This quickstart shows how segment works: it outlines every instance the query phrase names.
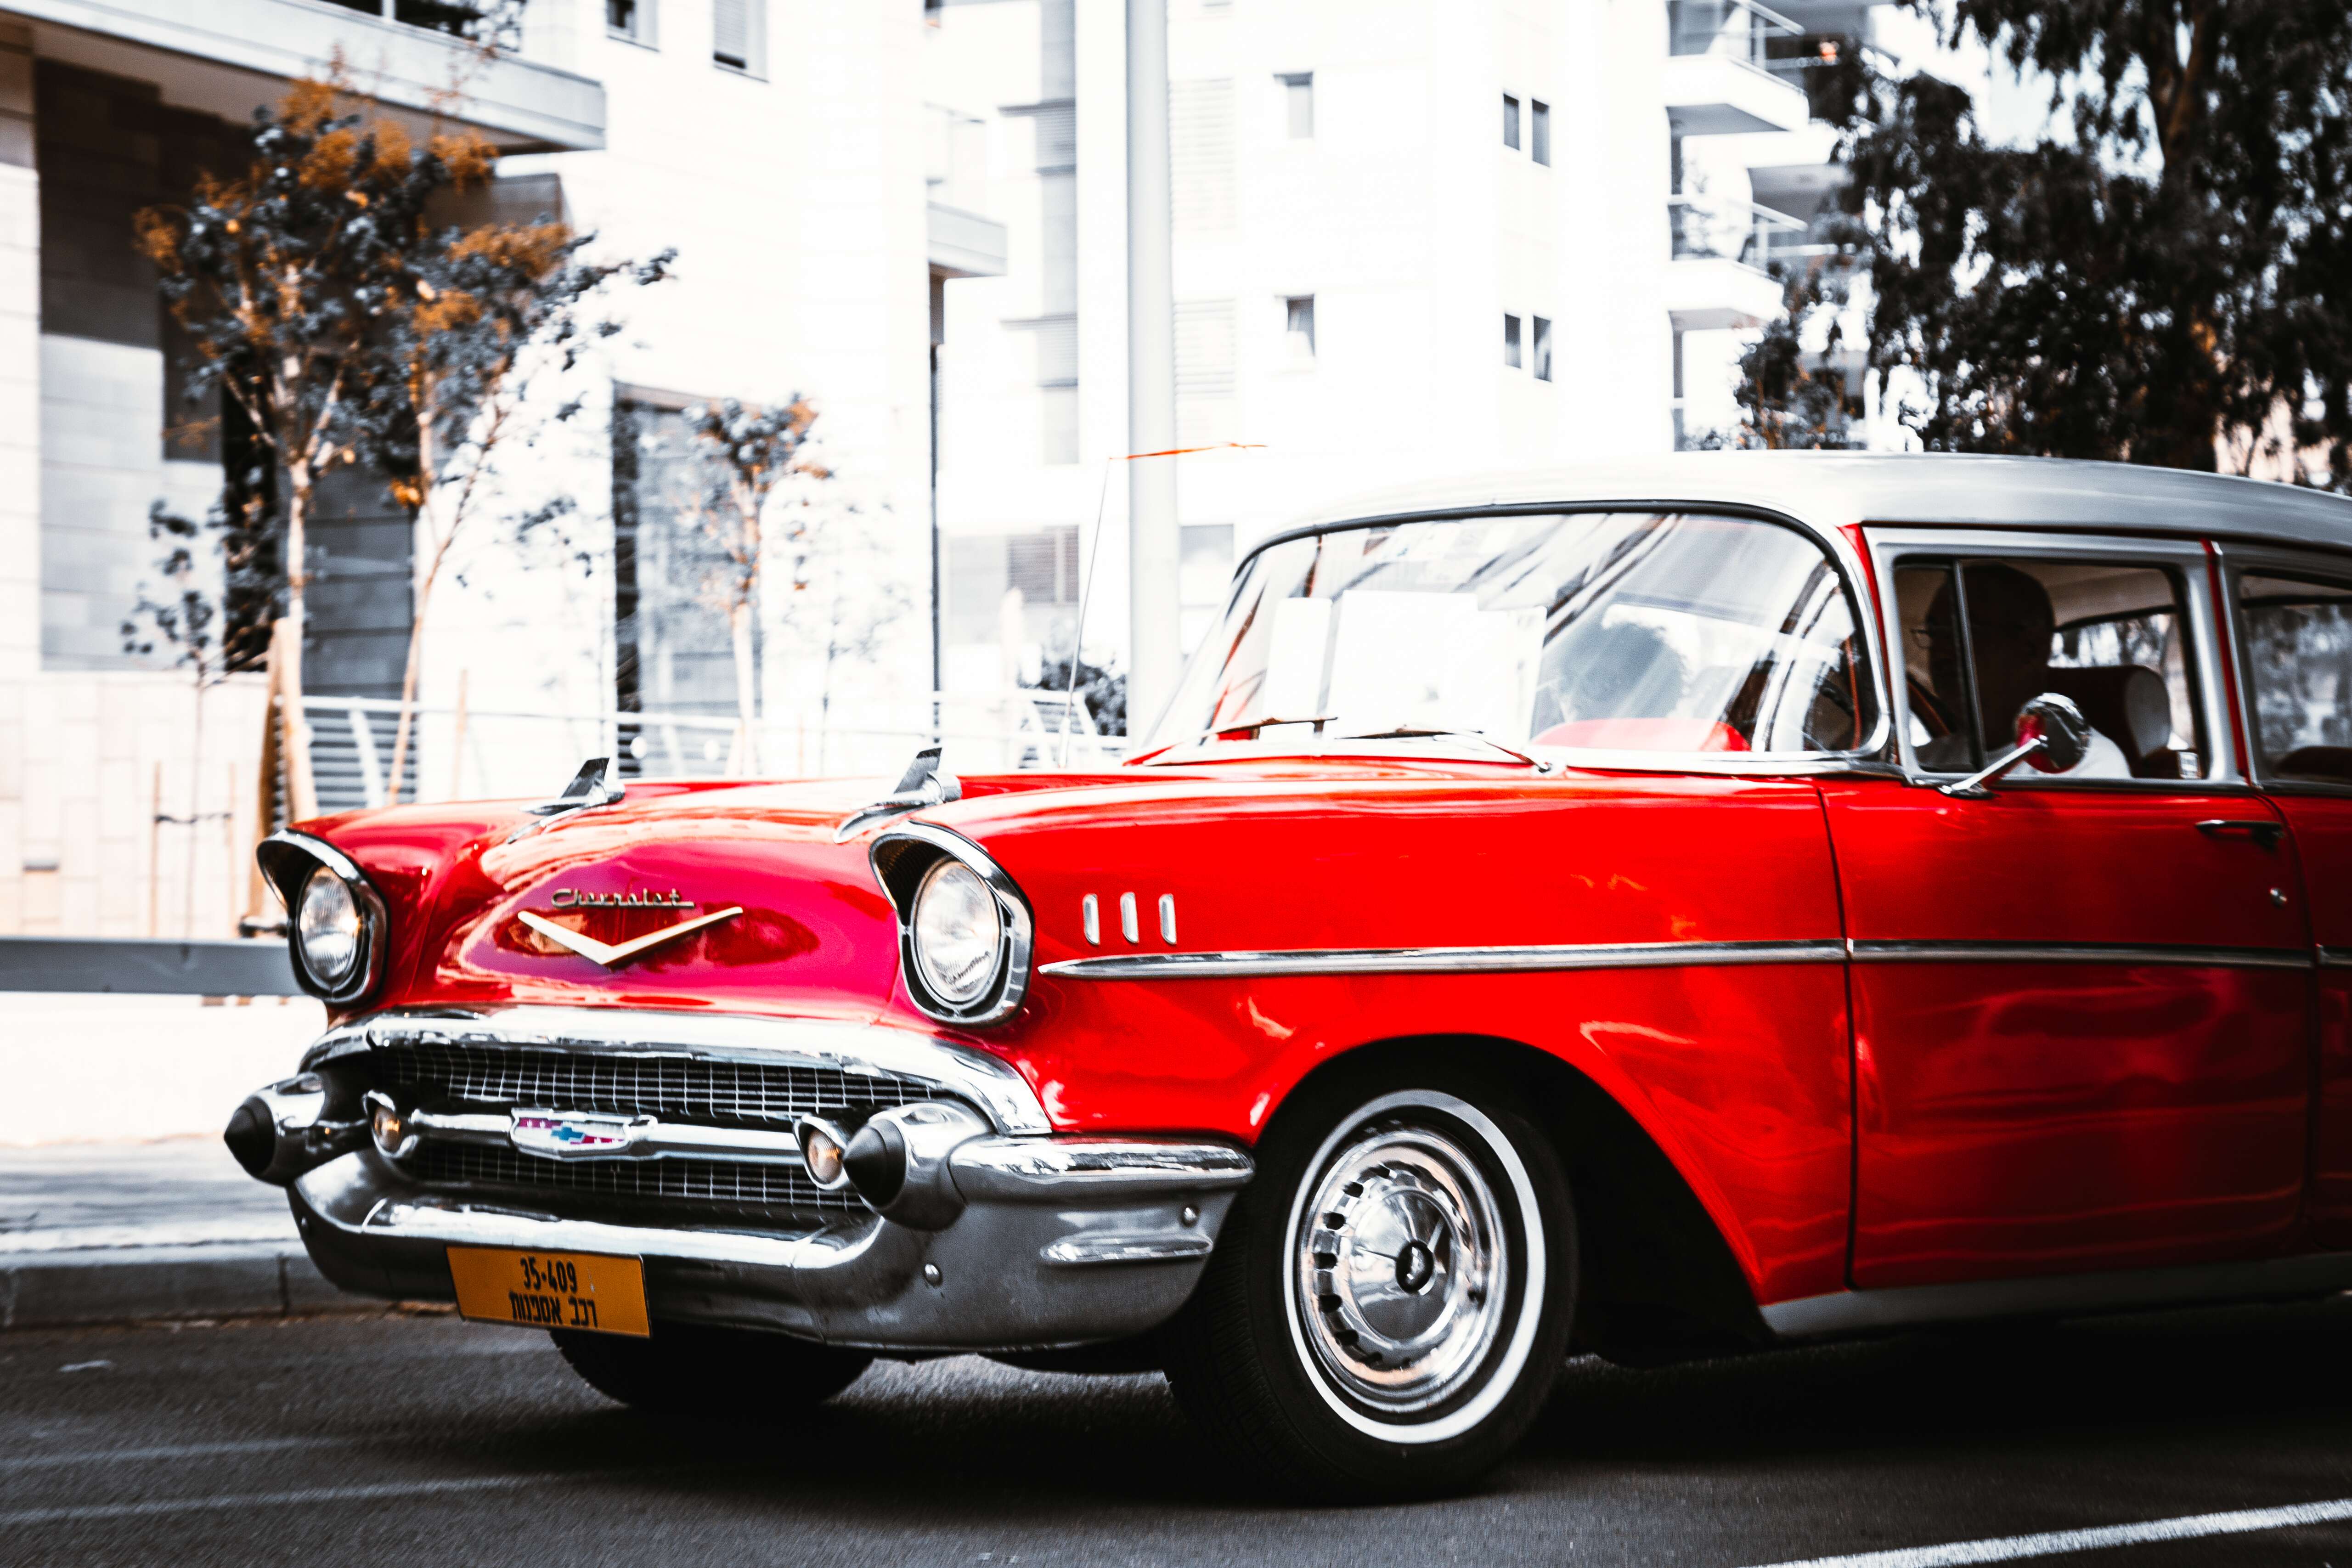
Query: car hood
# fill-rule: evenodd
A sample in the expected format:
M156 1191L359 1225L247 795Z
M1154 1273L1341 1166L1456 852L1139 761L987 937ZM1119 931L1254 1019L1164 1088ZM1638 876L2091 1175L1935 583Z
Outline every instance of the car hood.
M896 817L835 842L842 820L887 793L889 780L864 778L773 783L634 781L619 804L542 821L519 802L385 808L303 825L358 861L385 897L393 929L384 990L369 1005L619 1005L867 1019L908 1005L898 987L897 918L870 866L867 848ZM961 833L999 856L1034 900L1048 888L1057 906L1099 882L1050 846L1086 847L1078 858L1096 867L1184 863L1201 854L1200 830L1236 816L1282 819L1453 816L1513 784L1524 770L1479 764L1264 760L1243 765L1123 769L1097 773L1029 773L965 778L961 799L911 816ZM619 955L609 952L710 916L707 923ZM1312 856L1318 846L1291 837L1292 852Z

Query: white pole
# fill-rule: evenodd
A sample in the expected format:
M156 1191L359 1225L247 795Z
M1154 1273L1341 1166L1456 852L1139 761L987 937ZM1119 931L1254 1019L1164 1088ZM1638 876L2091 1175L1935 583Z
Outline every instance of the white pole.
M1168 56L1166 0L1127 0L1127 68L1129 452L1163 452L1176 445L1173 335ZM1129 678L1129 735L1147 733L1172 696L1181 673L1176 465L1171 458L1130 463L1130 606L1132 644Z

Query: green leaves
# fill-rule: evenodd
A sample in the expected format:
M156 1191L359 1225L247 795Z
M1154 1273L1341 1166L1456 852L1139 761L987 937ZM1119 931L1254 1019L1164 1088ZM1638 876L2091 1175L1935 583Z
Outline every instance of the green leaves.
M1881 76L1860 60L1817 101L1845 126L1846 208L1867 230L1874 295L1870 362L1914 388L1903 417L1931 448L2099 458L2203 469L2224 466L2352 489L2352 9L2305 0L1954 0L1947 41L1984 43L2001 60L2048 78L2067 128L2029 147L1999 146L1984 138L1966 91L1927 76Z

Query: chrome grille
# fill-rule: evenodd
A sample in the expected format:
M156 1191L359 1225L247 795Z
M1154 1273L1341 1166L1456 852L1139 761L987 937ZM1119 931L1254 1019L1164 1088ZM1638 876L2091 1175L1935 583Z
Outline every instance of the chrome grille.
M804 1113L850 1117L943 1096L933 1083L904 1075L782 1062L771 1063L398 1039L373 1047L378 1083L405 1104L544 1109L657 1116L667 1121L787 1129ZM863 1205L847 1191L826 1193L810 1181L797 1159L742 1163L685 1158L551 1161L506 1148L426 1141L405 1164L420 1181L527 1188L549 1188L810 1216L857 1212Z
M676 1120L787 1127L801 1115L873 1110L937 1098L935 1087L920 1079L887 1073L850 1072L835 1068L482 1046L455 1043L399 1041L378 1046L374 1053L394 1087L422 1090L423 1096L504 1108L517 1106L656 1115Z
M862 1211L863 1205L845 1190L828 1193L816 1187L796 1163L741 1163L683 1159L555 1162L491 1146L427 1142L404 1163L404 1168L424 1183L562 1189L625 1197L684 1201L805 1217Z

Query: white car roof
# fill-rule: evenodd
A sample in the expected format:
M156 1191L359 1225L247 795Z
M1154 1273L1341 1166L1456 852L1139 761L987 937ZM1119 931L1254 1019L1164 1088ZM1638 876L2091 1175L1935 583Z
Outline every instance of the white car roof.
M2352 550L2352 498L2265 480L2113 463L1977 455L1783 452L1706 452L1534 469L1502 470L1389 489L1316 510L1293 526L1303 529L1411 513L1546 503L1747 504L1782 511L1822 530L1867 523L2095 529L2287 542Z

